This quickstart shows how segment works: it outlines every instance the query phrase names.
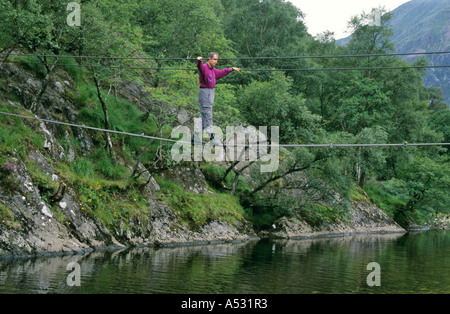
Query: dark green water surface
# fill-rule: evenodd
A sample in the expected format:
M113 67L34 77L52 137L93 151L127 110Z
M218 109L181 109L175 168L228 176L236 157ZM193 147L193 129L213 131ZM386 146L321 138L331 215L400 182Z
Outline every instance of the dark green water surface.
M362 235L343 237L295 240L257 241L241 243L160 248L138 248L116 251L96 251L80 255L28 258L0 259L0 294L13 293L42 294L92 294L127 293L139 294L160 293L195 294L199 293L214 294L278 294L335 293L347 294L358 293L433 293L450 294L450 231L425 231L404 234ZM373 262L379 263L380 286L368 286L367 279L373 269L367 270L367 265ZM67 279L74 269L67 270L67 265L75 261L80 267L80 286L69 286Z

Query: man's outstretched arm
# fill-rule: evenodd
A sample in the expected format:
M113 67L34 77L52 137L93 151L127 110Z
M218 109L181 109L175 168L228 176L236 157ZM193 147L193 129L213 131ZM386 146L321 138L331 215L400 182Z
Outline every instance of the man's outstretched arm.
M202 57L200 56L201 57L197 57L197 67L201 74L202 73L203 73L202 65L203 65L202 61Z
M232 68L228 68L221 70L215 69L216 74L216 78L219 79L224 77L228 75L230 72L235 71L239 72L241 70L238 68L234 67Z

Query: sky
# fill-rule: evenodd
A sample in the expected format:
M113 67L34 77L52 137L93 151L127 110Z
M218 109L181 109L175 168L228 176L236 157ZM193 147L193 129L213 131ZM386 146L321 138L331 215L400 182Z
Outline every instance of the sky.
M288 0L303 11L302 12L306 15L304 21L310 34L314 36L327 30L335 33L335 39L340 39L349 36L350 34L346 32L348 22L352 16L358 15L363 12L370 13L372 9L383 5L388 11L390 11L411 0Z

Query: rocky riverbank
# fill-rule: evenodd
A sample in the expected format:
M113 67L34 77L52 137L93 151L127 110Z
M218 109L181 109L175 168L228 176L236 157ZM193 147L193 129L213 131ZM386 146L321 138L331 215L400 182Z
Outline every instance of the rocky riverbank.
M148 216L134 216L128 220L124 220L108 228L98 218L83 211L77 191L69 187L57 205L59 213L64 215L64 220L58 219L54 208L43 199L39 190L28 173L25 165L17 161L14 174L15 187L13 193L0 186L0 207L9 212L10 218L4 216L0 228L0 255L34 255L38 254L83 252L95 249L109 247L158 246L244 241L259 238L291 238L314 237L328 235L345 235L357 233L388 233L405 231L376 206L363 202L353 202L350 221L316 226L311 226L299 217L281 218L274 224L273 229L256 234L249 222L244 220L234 224L218 220L210 221L197 230L190 230L182 224L173 208L157 198L157 183L143 191L149 202ZM58 179L54 169L48 164L39 152L35 151L28 155L53 178ZM199 193L212 193L206 188L205 180L200 171L193 171L196 175L194 181L199 183L195 186ZM182 174L193 176L191 169L177 167L178 177L181 181L186 180Z
M0 221L0 255L31 255L49 253L64 253L88 251L96 248L165 245L193 243L211 243L249 240L257 237L247 221L242 221L232 224L217 220L210 221L197 230L193 231L183 225L172 208L158 198L155 190L159 189L156 182L142 191L148 202L148 212L127 217L111 226L107 226L99 219L90 213L85 211L78 192L72 187L68 185L61 199L56 202L49 203L44 197L23 163L16 158L13 172L7 179L15 184L7 189L4 185L0 185L0 207L2 214L2 221ZM28 156L37 165L50 177L57 181L59 177L56 171L38 151L31 151Z
M339 236L357 234L382 233L405 233L406 231L375 205L362 201L352 203L350 214L351 217L349 221L342 221L334 223L327 223L316 226L312 226L300 217L284 217L278 220L273 226L273 230L264 232L260 235L267 237L277 239L286 239L305 238L325 236Z
M148 201L148 212L126 218L108 227L98 218L83 210L79 193L68 185L62 198L55 204L50 204L42 197L41 192L24 164L19 160L15 160L14 173L9 177L14 183L14 187L7 190L4 186L0 186L0 206L4 215L0 224L0 255L31 255L51 253L63 253L82 252L106 247L160 246L199 243L213 243L243 241L259 238L291 238L314 237L328 235L345 235L357 233L377 233L406 232L376 206L363 202L356 202L352 204L350 221L323 224L319 226L312 226L299 217L281 218L274 224L273 229L256 234L250 222L243 220L233 224L218 220L209 221L198 229L192 231L182 223L173 208L158 198L158 186L155 181L142 192ZM211 193L201 172L184 167L177 167L175 171L181 185L188 175L197 184L191 186L199 193ZM57 181L59 177L56 171L45 159L39 151L31 151L27 157L37 165L50 177Z

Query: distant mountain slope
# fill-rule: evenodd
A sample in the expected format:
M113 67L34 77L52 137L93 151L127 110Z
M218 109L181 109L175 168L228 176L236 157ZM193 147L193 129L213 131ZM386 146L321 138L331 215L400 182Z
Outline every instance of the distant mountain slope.
M394 30L393 41L397 51L401 53L406 52L419 52L450 51L450 0L413 0L404 4L393 11L393 17L391 23ZM425 80L425 85L439 87L443 88L443 95L446 103L450 105L450 86L449 82L450 70L448 67L441 69L428 69L429 74ZM429 61L433 65L450 65L450 54L441 54L428 56ZM339 44L345 45L349 41L349 37L338 41ZM413 61L414 57L404 57L408 61Z
M413 0L401 6L393 11L393 17L392 24L394 31L393 41L398 52L421 52L444 51L450 51L450 1L446 0ZM447 103L450 104L450 86L449 82L450 70L448 67L443 69L429 69L425 82L425 86L434 86L443 88L443 95ZM434 65L450 65L450 54L430 55L429 57L430 63ZM405 59L411 61L411 57Z

